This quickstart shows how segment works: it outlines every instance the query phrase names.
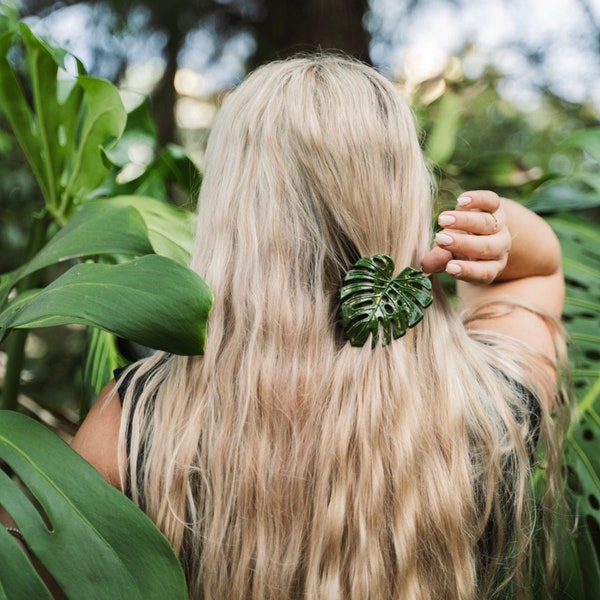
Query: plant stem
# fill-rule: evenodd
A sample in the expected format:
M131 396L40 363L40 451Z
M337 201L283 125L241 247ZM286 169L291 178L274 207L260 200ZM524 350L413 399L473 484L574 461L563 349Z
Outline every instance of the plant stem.
M0 409L7 409L16 410L18 406L18 397L20 385L20 379L25 353L25 345L28 333L28 329L16 329L11 332L7 341L7 360L3 393L0 399ZM25 258L25 262L29 261L45 244L48 226L50 222L48 214L44 211L41 215L35 216L30 228ZM19 293L36 287L38 277L38 273L32 273L19 282L17 289Z

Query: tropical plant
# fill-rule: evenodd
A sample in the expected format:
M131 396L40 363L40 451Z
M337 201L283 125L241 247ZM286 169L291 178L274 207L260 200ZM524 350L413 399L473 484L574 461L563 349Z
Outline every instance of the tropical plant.
M6 340L8 359L1 407L17 409L18 388L27 329L77 323L90 327L90 346L86 370L91 387L96 391L110 378L111 370L123 360L116 348L116 336L153 348L180 354L202 354L212 297L205 283L186 266L194 228L194 215L157 199L166 196L166 181L173 180L188 186L199 184L196 168L180 149L172 145L158 152L125 183L120 175L126 166L127 149L133 144L149 143L143 105L128 117L116 87L106 81L87 76L80 62L37 38L22 22L0 32L0 109L18 141L44 198L32 221L24 264L0 277L0 341ZM0 502L20 528L30 551L68 597L169 598L185 597L185 583L179 562L164 538L148 518L60 440L32 419L4 410L0 414L0 460L12 476L0 471ZM0 528L0 598L47 598L51 595L28 557L7 532Z
M0 278L0 338L7 338L8 362L3 405L15 408L25 338L28 328L80 322L90 328L90 341L86 366L87 381L96 392L124 359L117 348L116 336L175 353L201 353L211 296L201 280L185 267L194 230L194 215L162 201L167 197L167 180L176 181L193 196L199 183L194 167L177 146L155 149L153 126L144 103L127 115L114 85L86 76L80 62L38 40L26 26L0 19L0 109L22 147L44 197L32 223L26 261ZM464 151L465 127L475 127L467 107L473 99L473 90L450 90L433 105L418 108L429 133L425 148L438 166L442 196L479 186L482 178L546 216L562 241L567 290L564 318L571 337L571 370L580 413L572 425L567 438L568 502L578 529L560 533L557 562L564 597L595 598L600 585L600 373L597 366L600 359L600 226L594 212L600 204L600 130L579 132L553 148L549 137L543 145L542 169L531 169L511 153ZM52 447L35 425L3 411L0 415L0 452L46 513L51 505L50 487L61 490L57 502L70 504L71 492L64 486L63 473L77 483L84 469L65 446L43 458L36 449ZM77 494L82 502L81 515L90 508L89 499L105 492L101 478L87 477ZM0 559L31 573L19 548L0 531L0 547L8 548ZM28 501L15 486L1 486L0 503L16 511ZM55 579L73 579L74 598L82 575L75 565L61 559ZM123 539L138 539L125 520L111 535L117 555L124 552ZM50 549L55 537L44 534L38 515L35 528L21 515L19 523L28 537L46 540ZM130 150L140 144L151 148L150 159L131 170ZM165 548L151 536L135 552L151 554ZM106 572L127 578L125 560L107 563ZM55 531L61 531L72 515L57 509L52 521ZM16 588L5 588L4 595L30 597L25 579ZM108 502L114 516L128 500L116 496ZM87 543L79 528L70 541L74 548ZM536 494L543 494L544 477L541 471L536 477ZM139 527L150 530L153 526L146 521ZM161 597L179 597L177 591Z
M478 152L464 140L476 143L467 129L473 125L472 106L482 99L489 106L493 105L493 89L473 84L461 90L451 89L439 98L432 107L420 106L419 113L428 133L425 147L429 156L437 165L442 196L454 197L463 190L489 186L491 182L498 191L520 200L527 206L545 217L561 240L566 287L566 298L563 316L570 342L570 373L577 402L577 413L567 434L565 459L567 475L566 497L571 514L559 519L554 532L557 568L562 598L595 599L600 588L600 253L600 224L597 211L600 206L600 129L585 129L568 136L558 144L536 141L535 157L541 163L533 168L523 163L521 155L501 149ZM538 470L535 479L536 502L541 506L545 487L545 473ZM544 598L544 587L541 583L535 597ZM520 128L527 131L527 124L521 116ZM524 134L535 138L536 131ZM491 140L482 136L489 147ZM514 120L509 127L516 130Z
M127 116L116 87L108 82L86 76L81 63L75 61L75 75L67 76L68 54L44 44L22 23L0 35L0 107L21 145L42 192L44 203L32 221L25 264L0 278L0 340L8 338L8 362L2 406L15 409L26 329L77 322L152 347L182 354L203 353L206 320L211 304L210 292L200 278L184 266L193 230L193 215L167 204L141 195L102 199L97 196L133 189L132 182L120 188L113 173L123 165L117 161L133 140L126 129ZM169 169L176 175L197 170L171 147L164 150L133 182L139 187L156 191L159 169ZM44 289L38 289L40 270L75 259L88 261L71 267ZM94 357L115 355L106 351L109 337L94 335ZM96 360L92 384L96 391L105 373L116 364L103 365ZM28 65L24 74L14 60L15 49L23 52ZM30 84L24 90L19 81L26 74ZM161 282L159 295L156 282Z
M184 599L188 595L181 565L166 539L143 512L122 494L106 482L100 474L43 425L14 411L0 411L0 454L10 467L13 477L0 470L0 503L11 515L26 541L26 552L9 532L0 526L0 598L13 600L50 599L58 587L68 598L156 599ZM49 576L41 577L31 561L29 553L42 565Z
M578 412L569 430L566 445L567 486L566 490L567 500L577 526L571 537L557 530L558 565L564 596L584 600L596 598L600 587L600 307L600 225L591 211L600 205L600 129L590 129L570 136L558 145L555 152L561 155L568 153L575 166L566 176L548 178L528 199L526 204L545 215L561 240L567 292L563 317L571 339L570 365ZM569 212L577 209L584 210L582 214Z

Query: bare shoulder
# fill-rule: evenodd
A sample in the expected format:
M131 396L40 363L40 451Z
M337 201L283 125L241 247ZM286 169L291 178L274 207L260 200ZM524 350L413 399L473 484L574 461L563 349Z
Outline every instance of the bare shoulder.
M495 300L502 304L504 299L513 300L514 304L511 310L503 311L501 305L497 315L488 319L489 311L484 309L480 314L475 307L474 315L466 325L474 329L495 331L520 341L533 350L534 354L530 356L532 376L538 378L543 387L557 381L558 374L557 365L558 358L556 345L560 334L556 324L560 319L564 298L564 280L560 271L551 275L524 278L495 284L480 292L477 298L478 304L489 302L493 311ZM551 408L554 402L554 393L548 388L548 403ZM473 299L467 299L467 304Z
M72 442L71 447L93 466L114 486L121 490L118 460L118 445L121 416L121 406L115 383L111 381L102 391L79 429Z
M564 281L561 270L550 275L532 277L497 283L478 290L473 294L473 286L459 286L459 294L463 293L462 304L467 306L485 302L492 302L496 299L509 298L525 307L530 306L538 310L528 310L524 308L517 308L507 313L492 319L473 320L468 326L475 328L495 330L520 340L534 348L554 362L555 354L553 335L546 322L539 314L546 314L560 318L564 301Z

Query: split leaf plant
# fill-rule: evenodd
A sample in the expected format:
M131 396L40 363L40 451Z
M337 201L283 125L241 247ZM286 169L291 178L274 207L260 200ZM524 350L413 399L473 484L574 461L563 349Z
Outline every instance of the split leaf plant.
M25 24L0 21L0 113L20 145L38 185L43 200L32 220L25 260L19 267L0 276L0 342L5 340L8 358L0 408L16 410L27 329L77 323L89 327L90 348L85 372L96 393L108 380L112 369L122 360L114 345L116 336L153 348L180 354L201 354L204 349L207 319L213 301L209 290L201 278L186 266L196 221L192 213L163 202L168 179L187 185L190 195L199 179L196 168L180 149L172 145L155 154L125 186L118 177L128 145L140 139L138 124L146 107L142 104L129 120L117 88L109 82L88 76L78 60L38 39ZM0 503L22 531L29 549L68 598L185 598L185 582L179 562L163 536L146 516L49 430L13 410L0 411L0 463L11 476L0 470ZM28 553L0 526L0 598L51 598L47 584L38 576ZM145 142L153 132L146 122Z

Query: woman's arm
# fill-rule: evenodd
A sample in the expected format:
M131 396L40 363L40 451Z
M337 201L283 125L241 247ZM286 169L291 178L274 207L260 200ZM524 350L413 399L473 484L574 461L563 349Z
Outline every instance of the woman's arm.
M564 300L564 282L562 274L560 245L553 231L543 219L522 206L509 200L499 198L495 193L487 191L472 191L461 195L456 210L442 213L439 218L440 225L444 228L436 238L436 245L423 261L423 267L431 272L445 270L457 279L459 309L469 309L481 303L499 297L506 297L533 307L541 312L557 317L561 316ZM501 316L491 319L474 320L468 325L475 328L496 330L521 340L539 351L554 364L556 359L552 333L546 321L538 314L524 308L517 308Z
M121 407L118 393L115 388L115 384L112 380L101 392L75 436L71 444L72 448L91 464L115 487L122 490L120 478L118 459L118 445L121 415Z

